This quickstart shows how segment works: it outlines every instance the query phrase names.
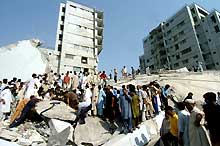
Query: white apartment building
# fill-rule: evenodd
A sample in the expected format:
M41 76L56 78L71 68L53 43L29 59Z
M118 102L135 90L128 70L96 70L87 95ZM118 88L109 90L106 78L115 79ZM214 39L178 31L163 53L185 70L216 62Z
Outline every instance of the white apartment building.
M103 21L103 12L71 1L67 1L66 3L60 3L60 9L57 30L56 42L55 47L55 52L60 52L59 58L58 67L57 71L60 73L64 73L68 71L74 71L93 72L97 70L98 62L98 54L102 51L103 41L103 30L104 26Z
M190 70L197 65L197 62L203 62L203 69L220 69L220 34L219 30L220 24L220 14L217 10L213 10L210 14L207 10L195 4L185 6L175 14L167 20L163 22L150 32L148 36L143 39L144 54L139 57L141 71L143 74L148 66L152 72L162 68L175 69L186 67Z

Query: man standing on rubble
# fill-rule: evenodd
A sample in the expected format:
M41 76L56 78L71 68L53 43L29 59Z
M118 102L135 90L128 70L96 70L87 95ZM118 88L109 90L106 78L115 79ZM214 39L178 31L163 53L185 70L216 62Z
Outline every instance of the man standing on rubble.
M36 74L34 74L36 73L32 74L32 78L34 78L28 82L30 83L28 83L26 88L25 97L26 99L30 99L30 96L35 95L36 95L37 91L37 90L39 87L40 82L39 81Z
M85 89L86 87L85 92L83 99L83 102L80 102L78 106L77 116L73 123L73 127L75 128L77 124L77 123L80 119L80 124L85 124L85 118L86 114L90 109L91 111L92 105L91 99L93 95L91 89L90 89L88 84L86 84Z

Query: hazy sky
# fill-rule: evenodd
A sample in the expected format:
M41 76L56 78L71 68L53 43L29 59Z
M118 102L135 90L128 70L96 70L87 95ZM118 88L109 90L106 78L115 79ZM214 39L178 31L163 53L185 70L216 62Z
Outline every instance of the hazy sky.
M122 66L126 65L129 70L132 65L136 68L139 66L139 56L143 53L142 40L152 28L156 27L160 22L165 20L173 15L177 10L181 9L184 5L193 3L193 1L209 11L215 8L220 11L220 0L194 0L196 1L188 0L75 0L75 1L104 11L104 43L103 50L100 55L99 60L100 60L99 67L100 70L109 70L115 67L121 70ZM45 45L54 48L55 42L58 16L59 6L60 2L66 2L63 0L0 0L0 46L6 45L21 40L25 39L38 38L43 41Z

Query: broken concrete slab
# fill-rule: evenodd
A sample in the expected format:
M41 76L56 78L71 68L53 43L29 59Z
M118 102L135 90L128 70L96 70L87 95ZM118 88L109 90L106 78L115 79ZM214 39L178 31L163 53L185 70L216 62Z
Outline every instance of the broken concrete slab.
M12 131L5 129L1 129L0 132L0 138L3 139L10 141L15 141L19 138L18 137L22 136L21 135L14 131Z
M107 141L111 139L112 135L110 134L109 129L110 125L106 122L105 122L100 119L96 117L88 117L85 119L86 123L82 125L79 124L76 126L74 134L75 142L77 145L81 145L82 143L86 143L91 145L96 146L106 143Z
M60 132L56 131L56 129L52 128L51 130L51 134L48 140L47 146L65 146L68 141L68 137L70 134L70 127L68 127L66 128Z
M73 109L68 106L63 102L61 101L54 100L50 101L42 101L38 103L37 102L36 108L35 108L38 114L42 114L45 117L51 119L68 120L68 121L72 120L73 121L76 117L76 115Z
M2 139L0 139L0 146L20 146L14 142L10 142Z
M49 122L49 124L51 131L52 134L60 133L61 132L69 127L70 131L69 130L69 135L67 135L68 139L69 140L73 142L74 142L73 136L73 132L74 130L71 124L66 122L55 119L51 119Z

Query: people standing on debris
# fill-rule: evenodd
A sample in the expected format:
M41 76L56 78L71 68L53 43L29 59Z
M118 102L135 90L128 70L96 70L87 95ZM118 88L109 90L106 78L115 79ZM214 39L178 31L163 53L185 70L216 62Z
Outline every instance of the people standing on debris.
M190 114L185 108L185 106L183 102L179 102L178 104L177 102L177 108L179 109L178 116L178 141L180 146L189 146L189 128L188 130L189 122L188 124L189 120L189 116Z
M136 73L134 68L132 67L131 67L132 79L135 79L135 73Z
M165 113L169 116L170 128L169 132L165 134L161 137L163 142L164 146L171 146L169 145L174 144L174 146L178 146L178 115L176 114L171 106L169 106L165 109Z
M146 106L144 102L144 92L143 94L144 91L140 88L143 88L139 85L137 85L137 94L139 97L139 102L140 100L139 106L140 104L139 109L140 111L138 112L140 113L139 116L139 120L142 122L146 120L145 114L146 110Z
M12 94L10 90L9 86L6 86L2 91L0 94L0 102L1 100L0 105L0 111L3 115L3 120L7 120L9 115L10 115L12 99Z
M168 105L168 90L170 87L170 85L168 84L166 84L165 87L162 87L161 92L161 99L163 107L164 108L166 108Z
M98 98L98 91L99 93L98 88L95 84L92 84L92 89L91 87L92 95L92 105L91 114L92 116L96 116L97 114L97 110L96 106Z
M123 90L122 88L123 96L122 94L119 98L119 103L120 107L119 107L120 109L123 122L123 128L121 132L122 133L128 133L126 132L132 133L132 118L131 103L132 98L131 97L128 93L128 91L125 87Z
M142 92L142 96L144 104L143 110L146 112L142 115L146 115L142 118L142 120L147 119L149 119L155 116L153 115L155 111L153 107L152 102L151 93L148 87L146 86L148 85L143 85L142 87L144 92ZM146 107L146 111L145 109Z
M114 70L114 80L116 84L118 80L118 78L117 80L118 76L118 72L116 68Z
M104 117L108 119L110 123L110 133L114 134L113 133L115 129L114 129L115 113L117 101L117 98L114 96L110 86L107 86L106 89L106 97L104 113Z
M53 85L55 79L54 74L52 69L49 74L48 72L48 83L51 85Z
M65 76L63 81L64 87L64 89L69 90L70 83L70 79L69 72L67 72Z
M156 87L156 86L155 82L150 82L149 86L151 94L152 102L154 109L156 115L158 115L160 110L160 106L161 102L160 104L159 93L159 87Z
M9 126L9 128L12 128L18 126L22 123L24 122L31 110L33 108L36 106L36 102L37 103L41 100L35 97L37 96L32 96L34 95L30 96L30 100L24 107L22 111L20 116L18 117L13 121L12 122Z
M140 128L138 125L140 124L139 120L140 110L140 99L138 95L136 94L135 87L134 85L130 85L129 88L130 95L132 99L131 102L132 113L133 121L133 126L134 130L136 128Z
M73 125L74 129L76 127L78 122L80 122L80 124L85 124L85 120L86 114L90 109L91 111L92 105L92 93L91 89L90 89L88 84L85 85L86 90L85 88L85 93L83 99L83 101L81 102L79 102L78 107L77 115L75 120L74 120Z
M76 91L79 85L79 79L75 70L74 73L72 83L72 90L75 90Z
M203 125L202 121L203 117L203 112L199 110L196 106L196 105L195 101L191 99L187 99L186 101L185 99L186 107L190 113L189 120L189 128L188 126L189 132L189 142L190 146L210 146L212 145L207 132L204 126Z
M88 74L87 72L84 72L82 77L82 81L80 82L82 82L81 89L84 89L85 91L86 88L87 83L88 85L89 86L87 78Z
M167 135L165 134L168 134L170 130L170 124L169 117L168 113L165 113L165 116L162 122L161 129L160 127L160 132L161 140L165 138L162 138Z
M197 69L199 72L203 72L203 63L200 61L196 61L197 67Z
M8 86L7 83L8 85L8 80L7 79L3 79L3 81L0 88L0 92L2 92L3 89L7 86Z
M125 79L127 78L127 69L125 65L122 69L122 78Z
M31 94L32 95L36 95L37 93L37 91L39 87L39 81L36 74L34 74L36 73L32 74L32 80L30 80L27 84L25 94L25 98L30 99Z
M63 80L61 79L61 75L58 75L58 77L56 81L59 86L62 87L63 87Z
M203 109L205 116L205 121L207 122L206 126L209 131L210 135L210 138L213 146L219 146L220 144L220 116L219 118L220 112L220 104L219 106L216 102L216 94L212 92L207 92L207 93L203 95L206 104L203 105Z
M105 89L101 87L101 85L98 86L99 92L99 96L97 104L98 116L102 118L103 118L103 111L105 107L106 95L104 90Z
M102 87L106 86L107 84L107 74L106 76L105 71L103 71L100 75L101 83Z

